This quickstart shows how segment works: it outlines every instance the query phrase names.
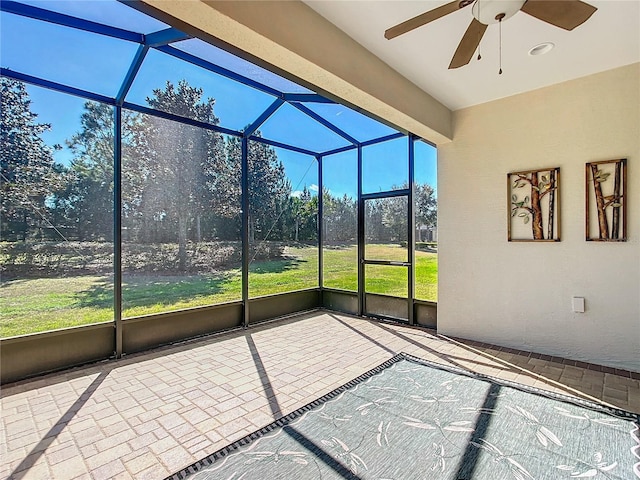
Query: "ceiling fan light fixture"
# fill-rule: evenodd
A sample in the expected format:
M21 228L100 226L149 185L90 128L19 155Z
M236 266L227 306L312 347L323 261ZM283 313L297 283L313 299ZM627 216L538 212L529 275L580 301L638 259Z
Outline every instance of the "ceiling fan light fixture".
M502 20L505 20L516 14L522 8L525 3L525 0L478 0L473 4L472 11L473 16L481 23L487 25L498 23Z
M531 48L528 53L529 56L537 56L545 54L552 50L555 46L555 44L551 42L545 42L540 44L539 44Z

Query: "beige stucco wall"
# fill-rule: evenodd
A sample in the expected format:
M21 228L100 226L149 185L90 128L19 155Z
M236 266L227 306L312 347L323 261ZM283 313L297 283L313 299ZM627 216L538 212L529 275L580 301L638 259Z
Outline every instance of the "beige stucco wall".
M439 148L438 173L439 209L439 280L438 329L442 333L622 368L640 371L640 63L454 112L454 141ZM561 193L562 237L559 243L507 243L506 172L547 167L561 167ZM586 242L584 230L585 189L585 162L628 158L628 243ZM571 296L586 297L586 313L572 313Z
M402 76L299 0L272 1L140 0L137 7L152 12L155 16L188 33L214 43L221 41L261 62L292 75L317 91L323 92L383 119L405 131L413 133L437 144L451 141L451 111Z

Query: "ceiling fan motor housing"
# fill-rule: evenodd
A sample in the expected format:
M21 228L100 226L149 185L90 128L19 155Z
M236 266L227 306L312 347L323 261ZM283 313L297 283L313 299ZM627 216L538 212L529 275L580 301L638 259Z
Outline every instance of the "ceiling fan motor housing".
M473 4L472 11L473 16L481 23L487 25L498 23L499 21L508 19L520 10L526 2L526 0L478 0Z

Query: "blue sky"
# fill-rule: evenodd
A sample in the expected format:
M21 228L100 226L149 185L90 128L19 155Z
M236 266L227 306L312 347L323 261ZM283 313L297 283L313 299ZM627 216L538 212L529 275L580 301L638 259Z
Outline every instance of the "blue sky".
M136 50L137 44L23 18L2 12L2 47L0 58L3 67L113 97L118 90ZM182 61L153 49L147 57L127 97L128 102L145 105L154 88L162 88L168 79L175 83L184 78L192 85L203 88L204 96L216 99L215 110L222 126L239 131L257 118L275 99L270 95ZM318 152L326 151L348 145L348 141L321 125L290 105L283 105L260 129L264 137ZM407 138L395 140L363 149L363 183L365 193L390 189L407 181ZM79 129L79 120L84 103L83 99L35 87L28 86L32 102L32 110L39 114L39 121L52 124L52 129L43 136L49 144L62 144ZM88 19L131 29L135 28L146 33L166 26L113 0L85 2L35 1L29 3L63 12L80 15ZM323 104L308 104L309 108L359 140L363 141L394 133L392 129L341 105ZM305 89L198 40L182 42L178 47L281 89L301 92ZM356 196L356 150L325 158L324 185L335 195ZM276 149L294 190L301 190L304 186L317 191L318 180L316 158L282 149ZM436 185L436 149L419 141L416 145L416 181ZM66 149L56 154L57 161L67 162L72 154Z

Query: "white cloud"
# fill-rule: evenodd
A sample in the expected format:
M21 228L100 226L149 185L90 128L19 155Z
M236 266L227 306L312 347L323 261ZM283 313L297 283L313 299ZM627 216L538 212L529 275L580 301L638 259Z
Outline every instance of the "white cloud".
M319 188L317 184L312 184L306 189L310 192L315 192L315 193L319 192ZM304 192L300 190L296 190L291 193L291 197L298 198L300 198L303 193Z

